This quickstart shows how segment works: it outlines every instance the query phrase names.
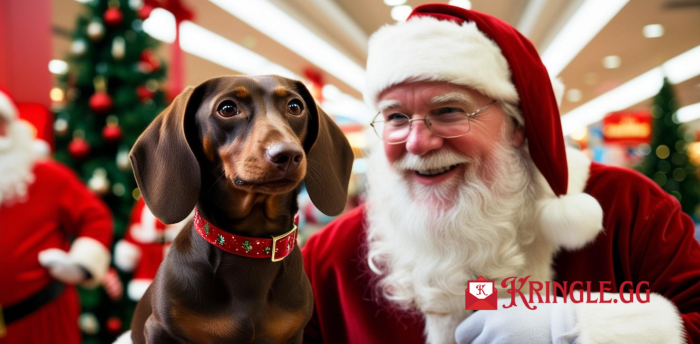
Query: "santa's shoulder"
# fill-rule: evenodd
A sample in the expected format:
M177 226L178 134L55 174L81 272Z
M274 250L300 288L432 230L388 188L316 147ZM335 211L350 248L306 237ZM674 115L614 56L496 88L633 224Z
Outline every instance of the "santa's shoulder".
M639 172L629 168L614 166L593 162L590 167L590 173L584 191L600 201L601 205L612 203L628 202L632 205L642 206L644 204L656 203L669 200L675 200L675 197L669 194L653 181Z
M310 236L306 242L302 250L305 260L314 261L317 268L323 265L330 268L339 264L347 263L349 261L357 261L361 255L361 250L365 248L364 231L364 223L365 215L364 205L360 205L354 209L347 212L335 219L324 228Z
M42 159L37 161L36 161L33 168L33 172L36 178L37 179L48 178L52 179L67 180L77 180L78 178L75 172L67 166L56 161L51 159Z

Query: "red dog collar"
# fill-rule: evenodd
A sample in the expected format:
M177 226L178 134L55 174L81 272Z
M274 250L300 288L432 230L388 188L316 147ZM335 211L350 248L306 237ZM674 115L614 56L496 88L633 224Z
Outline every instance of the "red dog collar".
M278 236L272 236L272 239L267 239L251 237L247 237L226 232L209 223L200 216L197 210L195 210L194 219L194 224L198 234L210 243L218 248L230 253L241 256L252 258L270 258L274 262L280 261L290 254L294 250L298 233L297 220L295 216L295 222L292 229L286 233Z

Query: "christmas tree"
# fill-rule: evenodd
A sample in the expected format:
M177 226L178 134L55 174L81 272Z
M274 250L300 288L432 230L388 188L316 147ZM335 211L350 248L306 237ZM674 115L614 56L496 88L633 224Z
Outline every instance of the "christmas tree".
M59 82L66 95L66 104L57 110L54 126L56 133L56 159L73 168L87 184L111 209L115 223L114 242L123 237L132 207L139 194L131 169L128 153L138 136L164 107L164 93L161 89L165 71L162 61L153 52L158 43L143 31L142 24L149 14L152 7L133 0L92 0L85 4L84 12L78 17L71 48L68 73L60 78ZM134 306L126 297L110 298L103 288L92 290L81 289L82 314L80 321L85 343L110 343L129 325ZM129 277L123 274L119 277L124 281Z
M698 180L696 167L690 162L687 152L687 144L695 140L693 134L685 135L681 126L676 117L678 108L672 87L668 80L664 79L663 86L654 100L651 112L653 118L653 126L650 152L644 160L640 169L647 176L652 179L667 192L673 195L680 201L683 211L693 217L696 213L696 207L700 199L700 186Z

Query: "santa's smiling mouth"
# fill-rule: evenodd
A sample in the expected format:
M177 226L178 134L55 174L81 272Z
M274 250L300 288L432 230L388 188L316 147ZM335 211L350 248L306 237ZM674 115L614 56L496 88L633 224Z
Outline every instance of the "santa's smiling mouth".
M427 177L433 177L442 175L452 170L462 164L455 164L457 165L453 165L445 167L435 169L421 170L416 170L414 171L417 175Z

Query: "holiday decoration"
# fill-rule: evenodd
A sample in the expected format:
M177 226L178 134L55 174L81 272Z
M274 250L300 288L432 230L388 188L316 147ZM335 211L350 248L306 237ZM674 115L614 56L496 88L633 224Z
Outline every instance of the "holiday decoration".
M139 99L143 102L152 99L155 92L149 90L147 86L143 85L136 88L136 93Z
M122 330L122 322L118 317L114 316L113 316L108 319L107 324L107 329L110 333L115 334L119 334Z
M154 7L147 4L144 4L138 11L138 16L143 20L147 20L150 15L154 8Z
M65 136L68 132L68 122L64 119L60 118L55 121L54 125L54 129L57 135L61 136Z
M112 144L119 142L122 136L122 131L118 124L118 118L115 116L109 116L107 120L107 125L103 128L102 133L103 138L107 143Z
M88 182L88 186L90 190L100 195L103 195L109 192L110 184L109 180L107 178L107 174L105 170L101 168L99 168L94 171L93 176Z
M71 45L71 51L74 55L78 56L82 56L86 51L87 46L85 41L81 39L80 39L73 41Z
M140 58L139 68L143 73L148 74L153 73L151 72L157 71L161 68L161 64L160 59L156 56L154 52L150 50L146 50L141 53Z
M63 107L56 109L54 128L57 133L55 159L68 165L75 170L94 193L99 195L110 208L114 218L114 242L118 242L126 234L129 217L138 193L128 155L131 148L139 135L166 105L164 93L159 87L168 71L155 53L159 43L142 30L140 12L145 10L144 2L155 8L160 6L152 0L92 0L83 4L80 17L76 19L70 55L65 59L71 64L67 75L59 76L57 86L66 91L66 100ZM108 277L112 281L103 288L79 291L83 311L91 313L98 319L99 328L95 334L83 334L83 344L112 343L116 338L116 333L110 332L109 317L118 317L122 324L122 332L130 323L135 303L129 297L119 297L119 278L125 290L130 275L117 270L117 275ZM151 91L146 107L135 92L138 87L145 85ZM149 65L149 73L144 73L139 69L140 64ZM74 143L76 128L84 134Z
M68 151L73 159L78 161L82 160L86 158L90 152L90 145L81 137L75 137L71 142L68 147Z
M108 112L112 109L113 103L111 97L107 94L103 92L98 92L93 95L90 99L89 104L92 111L98 114L104 114Z
M173 225L165 225L154 217L141 198L139 199L133 209L129 226L128 232L123 240L119 241L115 247L114 259L115 265L123 272L133 272L133 279L128 283L127 294L130 299L138 301L155 277L158 267L164 258L171 243L191 217L187 218L181 222Z
M114 27L121 25L123 21L123 16L119 8L111 8L106 11L105 12L104 17L103 15L104 22L107 26Z
M116 60L120 60L124 58L125 52L125 46L126 46L124 38L119 36L114 38L112 45L112 49L111 51L112 55Z
M89 23L86 29L87 33L87 34L90 39L94 41L100 40L104 35L104 26L98 21L95 20Z
M653 125L650 152L643 161L640 169L645 175L652 179L663 189L677 198L681 204L683 211L692 216L696 214L696 207L700 202L700 185L697 175L697 168L691 163L687 153L688 142L685 137L683 129L674 117L678 109L672 86L666 78L663 85L655 99L651 111L653 119Z
M131 172L131 167L128 150L123 149L125 150L120 150L116 157L116 164L119 169L126 172Z
M80 315L79 320L78 319L80 329L85 333L89 335L96 334L99 330L100 326L98 321L94 314L87 312Z

